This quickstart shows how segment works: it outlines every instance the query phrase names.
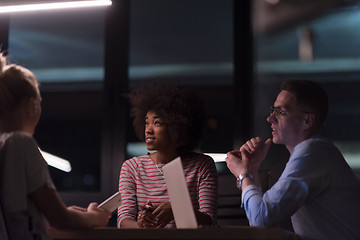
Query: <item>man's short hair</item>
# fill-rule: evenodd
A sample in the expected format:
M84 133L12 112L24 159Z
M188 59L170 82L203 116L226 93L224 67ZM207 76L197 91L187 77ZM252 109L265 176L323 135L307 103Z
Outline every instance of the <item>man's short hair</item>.
M316 132L320 128L324 121L327 115L328 111L328 97L326 91L317 83L312 81L306 80L284 80L281 85L280 90L285 90L290 92L295 95L297 104L303 111L314 114L316 118L314 127Z

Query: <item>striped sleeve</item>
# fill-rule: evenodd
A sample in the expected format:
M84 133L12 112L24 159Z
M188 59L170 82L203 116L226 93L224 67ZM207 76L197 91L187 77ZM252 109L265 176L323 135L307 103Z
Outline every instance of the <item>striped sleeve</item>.
M119 186L119 191L121 192L122 204L118 210L117 222L119 227L121 222L125 219L131 219L136 221L137 214L139 210L139 204L145 204L149 199L154 206L156 206L165 202L169 202L169 200L165 180L161 169L164 164L161 164L157 167L148 155L142 155L144 156L135 157L124 162L120 173ZM170 228L175 227L174 221L172 221L165 227Z
M218 195L218 188L217 190L218 184L217 173L214 161L209 157L202 164L201 168L199 169L200 173L199 180L199 211L208 214L212 219L214 224L216 223L217 219Z
M217 173L216 169L215 164L212 158L206 155L201 154L197 154L196 157L191 158L183 161L183 165L190 194L194 208L194 209L207 214L212 218L213 224L216 224L217 220L218 194L218 184Z
M137 207L136 198L136 177L137 172L136 170L137 168L135 159L132 159L125 161L121 169L119 183L119 190L121 194L122 205L119 207L118 212L117 218L118 226L120 226L121 221L127 218L135 219L137 212L136 205Z

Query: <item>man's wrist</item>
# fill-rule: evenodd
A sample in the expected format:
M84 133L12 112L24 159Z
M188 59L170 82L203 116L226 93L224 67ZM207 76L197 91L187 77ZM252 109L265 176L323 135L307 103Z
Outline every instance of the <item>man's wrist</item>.
M249 174L251 173L243 172L245 173L240 173L236 180L236 182L237 186L240 190L243 183L243 181L245 178L249 178L254 184L254 179L253 175Z

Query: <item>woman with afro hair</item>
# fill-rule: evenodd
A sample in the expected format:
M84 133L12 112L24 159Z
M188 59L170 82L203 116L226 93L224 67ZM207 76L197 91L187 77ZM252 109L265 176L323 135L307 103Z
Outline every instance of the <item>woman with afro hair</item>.
M179 84L160 82L151 82L148 87L142 87L132 90L129 95L131 106L131 114L134 119L133 123L137 136L146 143L147 149L152 152L142 156L134 157L124 162L120 173L119 190L122 195L122 204L118 212L118 227L123 228L176 228L162 169L162 167L180 155L196 217L199 225L212 225L216 223L217 203L217 174L215 164L212 158L196 151L202 138L204 119L203 102L191 87Z

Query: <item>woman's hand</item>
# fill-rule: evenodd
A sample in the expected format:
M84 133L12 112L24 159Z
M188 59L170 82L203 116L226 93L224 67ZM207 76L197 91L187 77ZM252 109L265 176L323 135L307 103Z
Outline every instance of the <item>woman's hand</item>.
M172 211L170 202L164 202L157 206L152 213L155 217L156 223L156 227L161 228L165 227L170 221L174 219L173 213Z
M140 211L139 210L137 223L140 228L162 228L166 226L170 221L174 219L172 211L170 202L166 202L159 204L155 208L149 200L146 204L140 204L139 206L141 210Z
M153 206L150 200L148 200L146 204L139 204L140 209L141 209L138 214L137 223L140 228L152 228L156 227L156 222L155 217L152 212L153 212L155 208Z

